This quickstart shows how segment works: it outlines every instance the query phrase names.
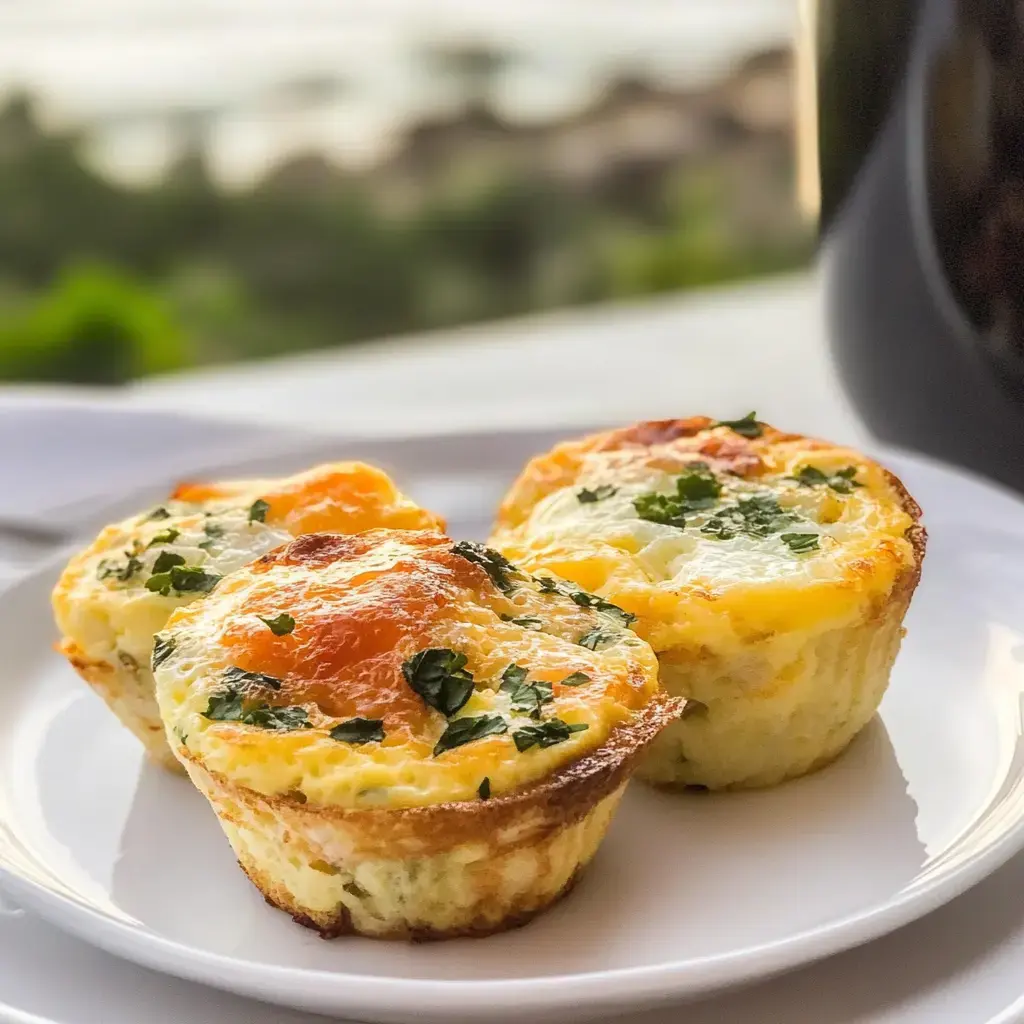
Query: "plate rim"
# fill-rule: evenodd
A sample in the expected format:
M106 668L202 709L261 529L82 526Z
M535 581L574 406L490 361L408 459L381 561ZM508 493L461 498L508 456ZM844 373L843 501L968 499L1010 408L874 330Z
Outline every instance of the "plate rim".
M779 939L701 958L526 978L478 979L403 978L252 962L220 953L208 952L106 914L92 906L19 874L15 868L0 863L0 884L23 906L57 927L121 958L182 978L293 1008L324 1011L396 1015L423 1013L423 999L429 999L429 1012L452 1016L479 1013L496 999L507 1000L518 1012L567 1010L600 1006L603 1011L657 1005L711 993L807 965L899 929L967 891L1024 849L1024 808L998 836L957 867L937 874L883 902ZM879 450L880 459L915 464L1014 503L1024 514L1024 498L1008 488L975 473L914 452L890 447ZM44 585L62 565L68 551L60 550L0 592L0 603L14 600L22 590ZM361 439L337 438L342 445ZM306 994L297 1000L294 993L301 987Z

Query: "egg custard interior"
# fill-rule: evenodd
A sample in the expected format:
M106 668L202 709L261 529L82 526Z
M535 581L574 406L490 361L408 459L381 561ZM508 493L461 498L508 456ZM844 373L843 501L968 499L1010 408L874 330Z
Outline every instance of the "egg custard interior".
M531 572L552 571L611 601L637 617L634 627L661 656L663 686L705 704L706 714L677 724L661 737L643 771L656 781L708 785L764 785L810 769L835 755L870 718L885 687L901 633L902 617L918 577L925 543L917 506L893 475L855 450L776 431L752 418L722 425L705 418L642 424L562 445L530 462L503 503L492 539L494 546Z
M637 752L678 709L657 696L657 661L649 646L627 628L631 617L612 604L549 575L535 580L489 549L432 532L373 531L350 537L320 535L301 538L226 579L206 601L178 610L156 640L158 702L174 749L214 807L244 869L272 902L328 934L351 931L382 935L443 935L494 930L524 918L556 898L596 849ZM446 878L443 888L427 886L427 864ZM282 823L287 826L287 846L280 846Z
M327 464L288 478L180 485L162 504L104 529L94 542L71 560L53 593L54 614L63 637L60 647L73 665L144 744L153 758L169 766L179 767L167 747L154 696L151 663L154 636L175 609L215 591L225 576L295 536L319 530L354 532L381 526L405 530L442 527L444 522L406 498L384 472L360 462Z

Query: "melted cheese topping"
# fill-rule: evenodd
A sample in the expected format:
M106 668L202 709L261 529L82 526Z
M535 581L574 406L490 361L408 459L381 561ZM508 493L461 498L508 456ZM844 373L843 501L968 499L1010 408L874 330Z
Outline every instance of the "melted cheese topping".
M454 552L451 539L434 532L404 534L381 530L354 537L314 536L301 539L232 576L206 600L176 612L161 635L174 649L156 671L158 699L167 728L207 769L264 794L298 794L319 805L404 807L475 798L485 777L495 795L539 779L602 744L612 728L643 707L656 690L657 666L652 650L622 624L622 616L581 606L565 593L542 593L538 581L516 571L508 593L499 589L480 566ZM402 669L418 652L443 648L464 655L474 683L468 702L449 719L414 690ZM262 673L279 682L247 690L246 701L304 710L311 727L286 731L208 718L212 700L225 695L231 669ZM539 720L518 709L501 678L511 664L527 670L526 683L550 683L552 699L541 707ZM479 715L501 716L508 729L435 754L435 746L452 722ZM588 727L553 745L517 750L515 732L556 720ZM355 744L330 738L334 727L354 717L383 721L384 741ZM295 620L294 630L278 637L260 620L285 613ZM579 640L597 628L605 637L596 650L580 645ZM561 683L576 672L589 678L576 686Z
M75 642L88 659L106 661L117 666L127 658L144 668L148 666L155 632L162 629L171 611L202 596L201 592L170 592L164 596L145 587L162 552L182 557L185 564L222 577L304 532L329 529L343 534L380 526L407 529L444 527L442 520L411 502L382 471L362 463L327 464L289 478L181 485L161 508L107 527L89 547L71 560L54 592L54 611L63 634ZM267 502L264 521L250 519L250 508L258 499Z
M915 523L891 477L882 468L855 451L764 428L763 436L751 440L704 419L663 424L648 424L567 444L533 460L512 488L501 509L492 544L531 571L549 569L617 603L640 617L635 629L660 651L676 645L702 644L718 650L771 631L832 628L864 613L866 596L888 594L902 570L914 564L914 550L906 534ZM676 482L695 461L708 465L722 489L713 507L686 512L683 528L641 519L634 502L644 494L676 495ZM790 518L762 537L741 529L725 540L704 531L718 511L758 496L773 498ZM830 477L852 466L856 483L844 494L823 482L811 486L794 479L808 465ZM782 540L786 534L813 534L818 547L801 553ZM614 493L589 502L579 500L584 489Z

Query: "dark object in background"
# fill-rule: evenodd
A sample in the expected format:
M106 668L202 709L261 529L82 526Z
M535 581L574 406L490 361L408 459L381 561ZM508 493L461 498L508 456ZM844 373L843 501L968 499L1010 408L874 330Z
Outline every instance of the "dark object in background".
M818 11L818 114L823 250L830 334L845 385L871 430L883 440L946 458L1024 490L1024 4L1000 0L821 0Z

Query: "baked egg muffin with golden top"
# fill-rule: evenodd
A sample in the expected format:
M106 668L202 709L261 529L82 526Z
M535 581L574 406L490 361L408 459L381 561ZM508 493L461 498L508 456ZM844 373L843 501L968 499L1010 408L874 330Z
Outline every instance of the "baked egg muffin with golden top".
M178 609L156 639L156 694L173 749L213 808L244 871L270 903L326 936L354 933L385 938L432 938L489 933L523 923L565 893L603 838L639 753L684 704L658 693L656 656L627 626L630 616L610 603L551 577L539 582L489 549L435 532L376 530L354 536L310 535L293 541L228 577L206 600Z
M767 786L810 771L836 757L873 716L883 696L903 632L903 620L920 575L926 542L918 507L896 476L855 450L774 429L750 416L724 424L704 417L644 423L561 444L527 464L502 504L490 544L531 573L554 572L636 616L633 628L658 652L662 688L690 700L683 715L658 737L637 773L654 783L718 788Z
M153 760L180 771L179 765L167 745L154 694L152 673L153 639L175 609L213 591L227 574L298 535L326 530L347 534L381 526L399 529L444 528L443 520L408 500L382 470L354 461L321 466L284 479L182 484L163 505L105 528L93 543L70 560L53 593L53 608L62 639L58 648L144 746Z

